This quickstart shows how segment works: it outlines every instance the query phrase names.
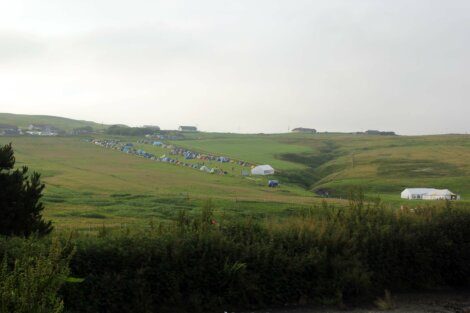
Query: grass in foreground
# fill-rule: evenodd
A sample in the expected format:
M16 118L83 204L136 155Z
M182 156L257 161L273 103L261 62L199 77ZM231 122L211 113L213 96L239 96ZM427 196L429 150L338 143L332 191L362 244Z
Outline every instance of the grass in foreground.
M257 214L266 208L268 204L272 204L263 214L273 213L294 207L309 205L320 200L312 197L311 193L296 186L285 185L277 189L271 189L266 186L266 179L250 179L228 175L222 176L203 173L197 170L153 161L103 148L84 142L77 138L1 137L0 144L12 141L15 150L18 166L27 165L33 170L39 171L46 185L45 198L46 209L44 217L53 219L56 227L94 228L104 224L112 226L146 223L149 218L162 219L174 216L177 209L184 208L191 210L199 206L202 200L210 197L219 202L222 209L226 210L225 214Z

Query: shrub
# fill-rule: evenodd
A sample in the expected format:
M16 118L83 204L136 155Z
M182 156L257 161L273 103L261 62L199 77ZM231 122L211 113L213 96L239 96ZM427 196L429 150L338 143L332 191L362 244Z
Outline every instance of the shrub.
M18 313L58 313L63 312L63 301L58 295L59 288L66 282L69 273L68 264L72 251L69 246L64 246L57 240L53 240L51 244L47 245L34 239L24 239L17 238L2 242L4 248L10 246L9 250L11 254L5 253L0 266L0 313L7 313L13 312Z
M389 290L385 290L385 293L383 298L379 298L375 301L375 305L381 310L390 310L395 308L395 304L392 298L391 292Z
M75 276L86 277L81 285L67 285L62 289L67 309L71 312L111 312L214 311L220 309L246 309L311 302L330 303L348 302L353 299L378 298L377 290L400 291L441 286L470 286L470 214L468 210L445 207L436 207L396 210L386 207L379 201L365 203L362 193L355 193L348 208L338 209L324 207L328 214L304 214L277 222L261 222L248 218L233 221L219 220L214 224L212 213L212 203L207 202L199 217L189 217L183 211L172 225L153 225L149 231L104 232L97 237L78 236L77 241L77 252L70 265Z

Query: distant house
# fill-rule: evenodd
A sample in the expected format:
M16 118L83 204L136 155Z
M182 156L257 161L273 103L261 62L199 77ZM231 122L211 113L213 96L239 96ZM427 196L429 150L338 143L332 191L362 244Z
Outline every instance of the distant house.
M401 192L401 198L411 200L415 200L413 199L420 200L459 200L460 196L454 193L447 189L422 188L407 188Z
M179 126L178 130L182 132L198 132L197 127L193 126Z
M313 134L317 133L316 129L311 128L307 128L300 127L292 129L292 132L303 133L308 133Z
M0 124L0 135L6 136L11 135L17 135L21 134L21 132L17 126L10 125L4 124Z
M30 131L40 131L42 128L41 129L40 125L30 124L27 129Z
M254 175L271 175L275 173L275 170L269 165L260 165L251 169L251 174Z
M30 124L27 131L25 132L31 135L48 136L56 136L63 131L54 126L49 125L35 124Z
M155 125L145 125L142 127L149 129L150 129L154 131L160 131L160 127Z

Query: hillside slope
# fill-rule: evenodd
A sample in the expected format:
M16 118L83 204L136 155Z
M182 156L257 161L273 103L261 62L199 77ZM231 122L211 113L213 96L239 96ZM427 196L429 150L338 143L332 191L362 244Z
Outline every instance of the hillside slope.
M243 156L248 157L259 163L270 163L280 171L279 176L285 182L297 183L315 191L321 190L328 191L330 195L345 197L352 186L361 186L369 195L379 195L384 198L399 199L399 192L406 187L424 187L447 188L470 199L470 135L400 136L391 136L344 134L329 134L310 135L301 134L247 135L243 136L226 134L217 136L201 134L196 139L174 142L189 148L210 152L225 153L231 157Z
M33 170L40 171L47 186L45 201L47 208L46 215L61 225L83 228L105 224L118 226L124 223L145 223L149 218L164 219L175 216L180 209L193 210L200 206L204 199L210 198L216 201L221 214L231 215L284 216L296 211L299 206L312 206L323 201L313 193L326 190L333 199L327 200L341 206L344 202L339 197L344 198L352 187L362 187L368 196L378 196L390 203L400 204L410 202L400 199L400 193L404 187L424 187L447 188L462 196L461 205L469 204L470 195L470 135L419 136L415 137L395 136L375 136L344 134L319 134L313 135L291 134L256 135L197 133L185 136L186 140L174 140L173 144L189 148L194 151L208 152L260 164L272 164L278 171L276 175L281 182L281 188L267 188L265 179L254 177L242 177L229 170L227 175L213 175L182 166L155 161L97 146L76 137L59 137L51 138L26 136L0 137L0 146L12 141L18 166L27 165ZM136 148L160 155L168 152L136 142L142 137L127 137L113 136L126 142L133 142Z
M394 137L377 138L378 136L360 136L356 138L340 137L334 141L337 146L335 158L323 164L315 170L321 174L319 180L313 185L314 189L326 188L343 195L347 188L353 186L360 186L370 194L389 195L393 198L398 197L401 190L407 187L424 187L447 188L466 197L470 196L470 135L440 135L438 136Z
M4 113L0 113L0 124L5 124L17 126L21 128L25 128L32 124L41 124L53 126L66 131L70 131L76 128L87 126L90 126L97 130L106 128L108 126L90 121L84 121L55 116L39 115L28 115L18 114Z
M98 226L103 224L114 225L137 223L148 223L149 219L164 219L175 216L181 209L191 210L206 199L213 199L219 208L224 208L224 214L244 214L244 208L250 213L263 215L273 211L289 209L298 205L309 205L320 202L311 193L294 185L276 189L267 187L263 180L230 175L217 175L205 173L195 169L154 161L98 146L84 141L77 137L36 137L28 136L0 137L0 146L12 142L18 167L26 165L32 170L40 172L46 185L45 203L47 208L46 216L63 226L80 227Z

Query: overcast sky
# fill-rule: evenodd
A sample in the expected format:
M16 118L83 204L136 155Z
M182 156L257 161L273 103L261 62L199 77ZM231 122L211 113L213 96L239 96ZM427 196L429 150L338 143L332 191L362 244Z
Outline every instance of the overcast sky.
M125 123L131 125L155 124L172 130L179 125L195 125L205 131L284 132L293 127L313 127L321 131L393 130L403 134L470 132L470 0L444 0L343 0L288 0L187 1L129 0L0 0L0 112L55 115L107 123Z

